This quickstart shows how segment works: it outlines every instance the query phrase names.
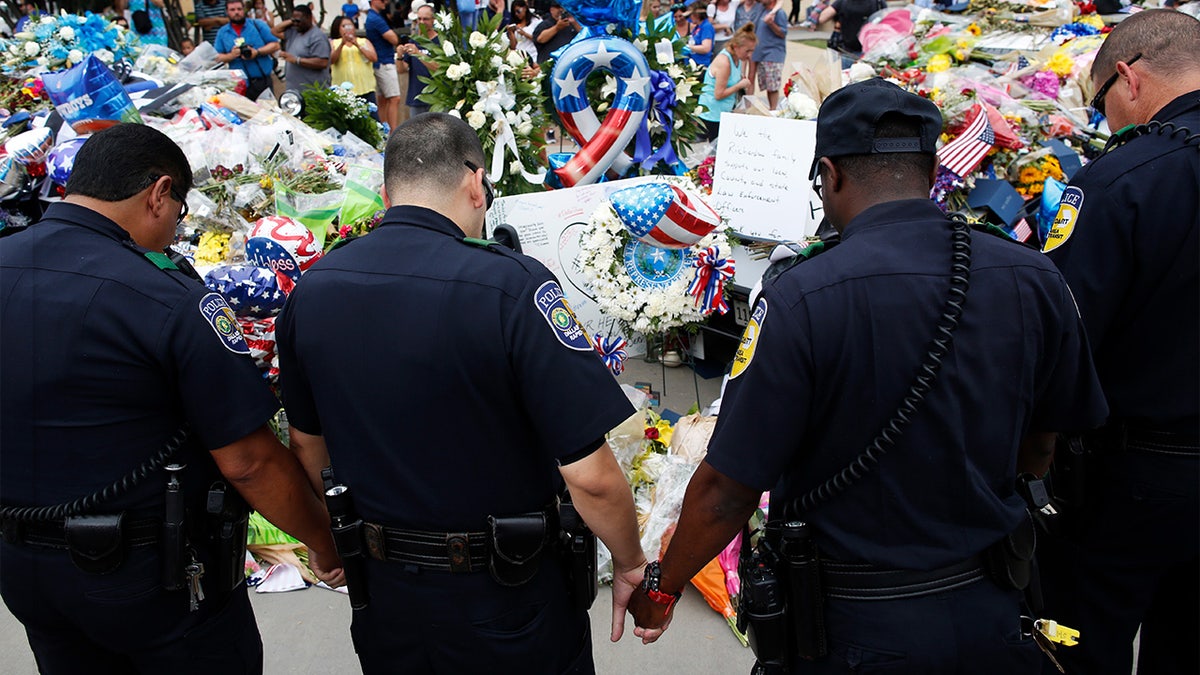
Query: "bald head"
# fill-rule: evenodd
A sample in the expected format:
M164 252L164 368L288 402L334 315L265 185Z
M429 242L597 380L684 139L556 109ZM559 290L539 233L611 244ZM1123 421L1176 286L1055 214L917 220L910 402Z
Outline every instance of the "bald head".
M1200 76L1200 21L1186 14L1171 10L1146 10L1130 16L1115 26L1100 48L1092 66L1093 80L1102 82L1115 71L1117 62L1128 62L1139 53L1143 54L1140 61L1146 68L1165 80L1170 80L1183 76Z

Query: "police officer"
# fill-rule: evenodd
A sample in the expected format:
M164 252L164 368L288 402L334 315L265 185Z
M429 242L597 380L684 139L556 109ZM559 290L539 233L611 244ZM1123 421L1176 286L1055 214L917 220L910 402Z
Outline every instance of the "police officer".
M1073 512L1067 509L1064 536L1044 548L1043 568L1048 613L1083 633L1079 647L1058 651L1070 673L1130 673L1134 634L1141 628L1138 670L1144 673L1194 673L1200 670L1196 645L1200 612L1198 556L1200 533L1200 314L1200 70L1200 21L1171 10L1151 10L1131 16L1114 28L1097 54L1090 73L1096 93L1093 105L1116 131L1104 153L1080 171L1066 190L1044 249L1070 283L1082 313L1100 379L1111 410L1105 428L1083 439L1086 469L1082 498Z
M238 517L212 523L205 512L209 501L233 512L234 488L277 525L311 544L315 569L337 563L325 513L294 456L279 444L266 424L279 406L263 383L225 300L180 272L161 251L173 240L193 176L181 150L163 134L143 125L122 124L94 135L79 149L63 202L49 206L41 223L0 240L0 372L0 487L4 541L0 546L0 590L9 609L24 625L41 673L253 673L262 671L262 647L244 585L236 571L244 568L244 549L233 540L222 557L218 528ZM68 506L31 518L18 507L49 507ZM170 471L150 462L172 446ZM188 431L182 444L174 440L182 426ZM178 496L185 508L169 514ZM167 540L183 544L172 552Z
M1051 430L1093 428L1106 412L1074 303L1060 274L1037 252L995 235L965 232L928 199L937 164L935 149L942 119L934 104L877 78L843 88L826 99L819 113L813 176L827 216L843 240L766 282L738 351L709 452L688 486L678 530L662 561L647 566L645 592L635 594L630 606L644 641L656 640L673 597L699 568L725 546L751 515L763 490L771 489L770 519L806 520L824 564L828 656L794 662L794 673L932 672L1015 673L1038 669L1039 649L1020 631L1019 591L988 581L980 565L984 552L1023 524L1026 504L1014 488L1018 471L1042 471L1053 448ZM926 387L913 386L931 352L941 352L940 368ZM833 494L796 510L792 501L821 486ZM969 280L960 245L968 236ZM857 477L842 470L858 458ZM797 618L816 605L791 607ZM942 349L932 343L935 336L950 342ZM863 457L869 444L883 447ZM841 471L839 486L828 484Z
M494 190L481 168L485 160L476 133L462 121L443 113L409 119L390 136L385 153L385 191L392 207L373 233L331 252L306 272L277 321L282 388L294 445L311 475L331 459L335 482L348 486L364 526L366 606L353 612L352 635L364 672L591 672L592 658L587 613L568 597L561 561L546 538L556 535L544 516L564 479L580 514L612 552L615 568L612 640L621 636L625 607L644 565L629 487L603 437L634 411L593 350L553 275L538 262L479 239ZM353 351L329 349L348 327L366 322L371 328L357 331Z

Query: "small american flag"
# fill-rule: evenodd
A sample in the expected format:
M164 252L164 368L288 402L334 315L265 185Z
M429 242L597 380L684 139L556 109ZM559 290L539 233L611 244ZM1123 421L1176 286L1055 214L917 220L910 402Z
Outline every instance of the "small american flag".
M961 134L941 148L938 154L941 165L958 176L965 177L977 167L995 143L995 136L983 106L977 103L973 111L976 117Z
M1013 227L1011 233L1014 239L1021 242L1026 242L1033 236L1033 232L1025 218L1021 218Z

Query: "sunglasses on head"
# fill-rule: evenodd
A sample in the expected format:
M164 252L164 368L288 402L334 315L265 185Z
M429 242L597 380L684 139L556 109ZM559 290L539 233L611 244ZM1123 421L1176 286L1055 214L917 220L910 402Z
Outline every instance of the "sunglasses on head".
M483 177L483 185L485 192L486 205L485 210L491 207L495 198L494 186L485 173ZM481 169L470 161L464 161L464 165L473 173L477 172Z
M1089 104L1091 108L1106 117L1105 108L1105 98L1110 89L1116 82L1120 75L1120 70L1115 70L1113 74L1102 84ZM1129 67L1144 55L1140 52L1124 63Z

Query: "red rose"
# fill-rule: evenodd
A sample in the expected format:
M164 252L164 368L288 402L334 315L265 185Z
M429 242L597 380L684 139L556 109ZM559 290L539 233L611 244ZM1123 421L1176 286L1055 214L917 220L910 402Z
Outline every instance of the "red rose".
M650 427L645 429L645 438L649 440L655 440L659 439L659 430L655 427Z

